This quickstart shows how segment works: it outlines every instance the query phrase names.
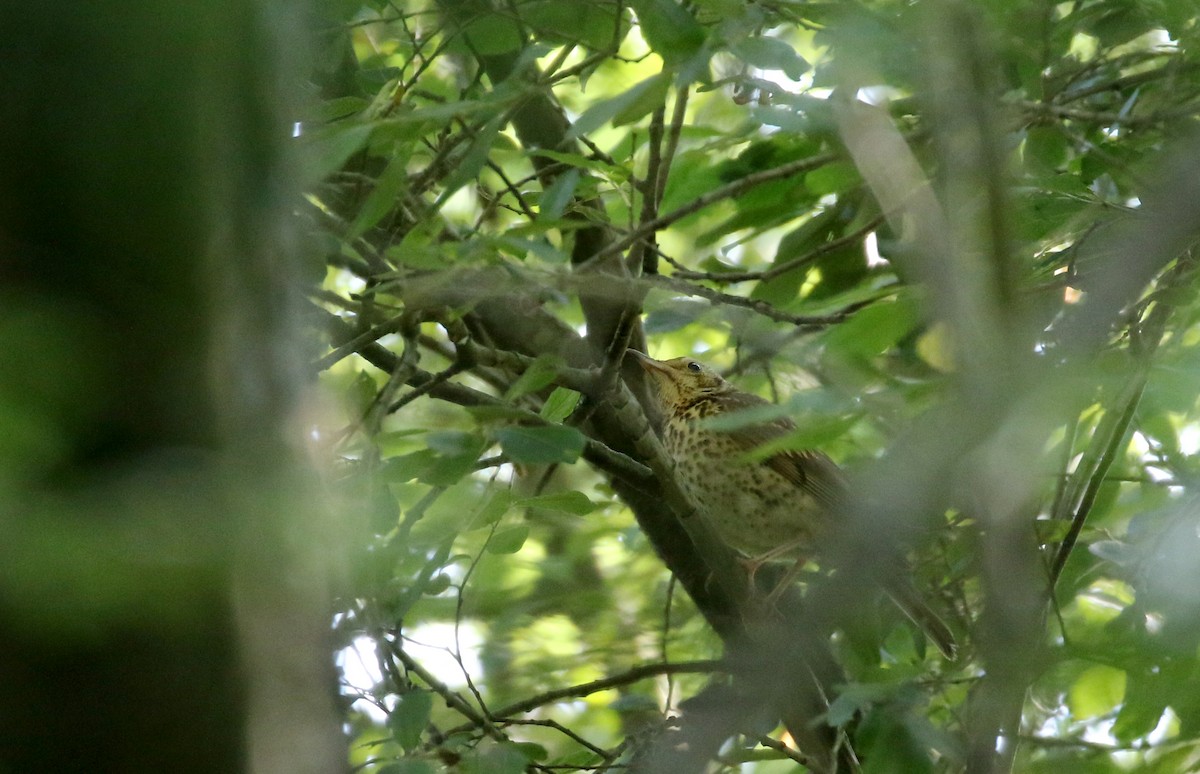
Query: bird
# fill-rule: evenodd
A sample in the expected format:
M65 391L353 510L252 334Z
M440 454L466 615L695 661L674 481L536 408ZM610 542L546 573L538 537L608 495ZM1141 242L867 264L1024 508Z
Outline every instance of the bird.
M816 449L778 451L756 461L749 454L770 441L795 431L796 425L785 416L728 429L713 429L703 421L723 414L772 405L767 400L737 388L708 365L689 356L660 361L634 349L627 350L649 377L650 392L663 416L661 438L681 489L695 502L719 538L742 555L752 578L755 571L766 562L791 559L794 565L771 597L792 581L820 540L836 527L832 517L845 502L849 489L845 474L828 456ZM952 660L956 652L955 638L946 625L903 577L884 589L900 609L924 631L943 655Z

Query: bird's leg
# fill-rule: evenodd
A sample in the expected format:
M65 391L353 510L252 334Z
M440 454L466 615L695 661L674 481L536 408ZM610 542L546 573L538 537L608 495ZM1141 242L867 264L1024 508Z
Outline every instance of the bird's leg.
M740 560L748 574L751 585L753 586L757 572L765 564L795 552L799 548L808 542L804 539L798 539L784 543L756 556ZM806 557L798 557L794 565L768 596L768 601L774 601L782 593L781 589L785 587L795 580L806 561Z
M743 558L742 562L753 579L753 574L765 564L787 554L791 553L806 542L802 540L795 540L775 547L761 554L748 558Z
M792 584L800 574L807 561L806 557L801 557L796 559L793 564L779 581L774 588L765 599L765 604L769 607L773 607L780 597Z

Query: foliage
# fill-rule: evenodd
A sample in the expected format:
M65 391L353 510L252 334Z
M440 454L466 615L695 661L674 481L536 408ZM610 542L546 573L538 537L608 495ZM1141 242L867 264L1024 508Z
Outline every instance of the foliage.
M1200 756L1200 616L1194 462L1200 341L1192 248L1200 218L1200 149L1193 128L1200 92L1198 3L1085 0L786 2L568 0L324 2L315 93L300 131L310 191L298 215L311 236L313 327L330 345L316 365L341 404L320 430L355 543L336 627L340 647L375 655L373 683L347 688L351 760L378 772L588 770L621 764L661 771L753 760L755 772L860 767L864 771L1189 770ZM821 448L851 470L859 498L841 517L846 526L778 611L758 608L741 571L681 498L634 398L645 388L620 358L648 340L652 354L697 354L778 403L800 426L788 445ZM941 660L915 629L871 589L902 560L961 639L957 660Z

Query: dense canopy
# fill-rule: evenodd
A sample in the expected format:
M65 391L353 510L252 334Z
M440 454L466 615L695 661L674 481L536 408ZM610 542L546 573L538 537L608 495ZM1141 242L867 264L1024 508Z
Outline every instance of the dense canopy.
M698 771L704 761L759 761L751 770L978 771L1185 771L1200 761L1200 543L1194 494L1200 340L1193 246L1200 228L1200 29L1195 2L949 0L833 2L448 0L441 2L326 2L317 90L298 131L309 160L309 192L300 210L312 262L325 265L311 321L329 340L316 365L341 403L321 431L355 547L337 621L354 762L373 772L588 770L628 765L648 771ZM642 377L621 360L626 347L703 359L741 387L778 403L726 428L787 415L799 429L757 454L818 447L848 469L856 496L837 515L843 528L775 611L756 608L734 555L697 521L652 436ZM959 657L947 661L873 589L890 572L908 572L957 633Z

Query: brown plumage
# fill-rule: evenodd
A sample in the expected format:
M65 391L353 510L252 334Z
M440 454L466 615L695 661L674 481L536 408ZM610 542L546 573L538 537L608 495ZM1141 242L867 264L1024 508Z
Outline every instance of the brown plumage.
M686 356L661 362L634 350L629 350L650 377L651 389L663 414L662 441L672 459L679 485L694 500L721 539L748 558L752 569L772 559L789 559L802 563L822 534L833 528L830 516L846 493L846 481L838 466L818 450L782 451L755 463L747 456L765 443L795 430L795 426L787 417L726 431L708 428L700 420L720 414L769 405L764 399L736 388L707 365ZM946 657L954 657L953 635L910 585L886 590L904 612L926 632Z

